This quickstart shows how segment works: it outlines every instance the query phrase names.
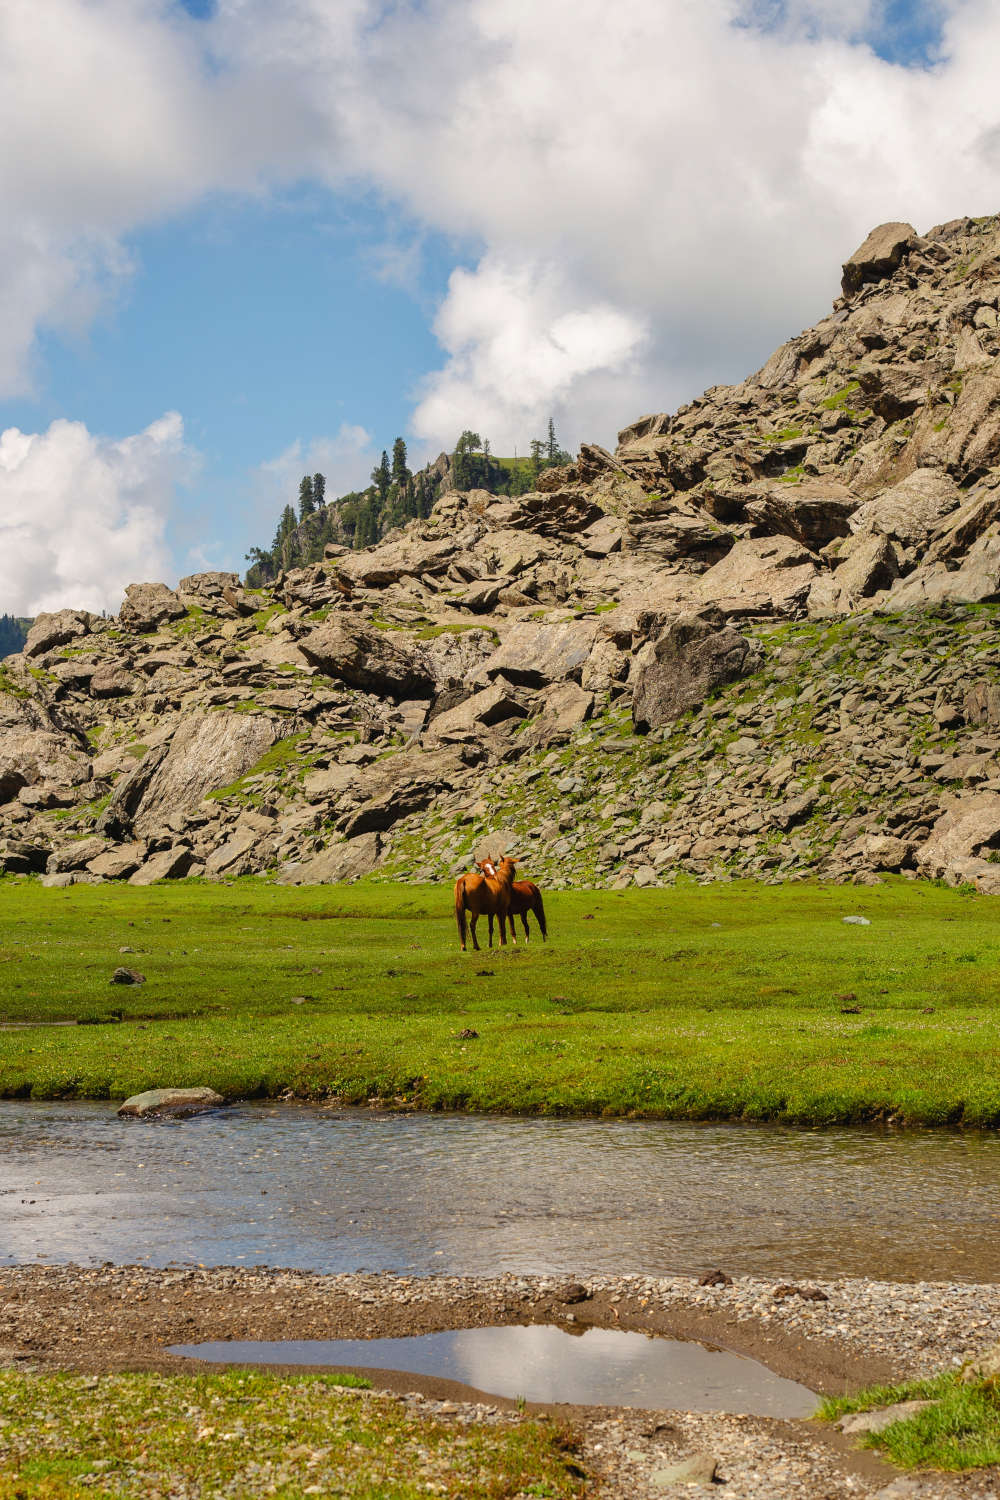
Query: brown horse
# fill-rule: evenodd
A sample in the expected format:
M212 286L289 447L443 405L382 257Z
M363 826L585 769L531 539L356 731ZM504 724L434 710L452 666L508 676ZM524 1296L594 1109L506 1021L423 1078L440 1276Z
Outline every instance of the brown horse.
M462 951L466 951L466 912L469 912L469 923L474 951L480 951L476 933L476 923L480 915L487 915L489 930L489 946L493 946L493 917L499 918L501 946L506 946L505 924L509 921L512 941L516 944L511 907L511 895L516 859L505 855L495 867L491 861L483 861L479 873L470 872L459 877L454 887L455 911Z
M513 881L510 914L511 926L513 930L515 916L520 916L524 931L525 941L529 941L529 926L527 918L530 912L536 916L543 941L547 940L547 928L542 896L538 886L529 880Z
M531 937L527 917L530 912L536 916L544 942L547 938L547 928L543 902L540 889L530 880L513 881L511 892L510 923L513 940L514 930L514 917L520 915L526 943ZM486 877L496 876L496 868L489 858L476 862L477 869Z

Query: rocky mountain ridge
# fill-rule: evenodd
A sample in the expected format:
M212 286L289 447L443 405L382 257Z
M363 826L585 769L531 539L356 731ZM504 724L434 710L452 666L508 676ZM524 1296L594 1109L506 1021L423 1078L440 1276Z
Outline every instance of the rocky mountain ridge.
M479 491L443 493L427 521L409 523L363 553L331 545L322 563L284 574L269 590L249 591L230 573L131 586L115 620L68 609L36 620L23 651L0 667L0 861L10 873L40 873L48 883L270 872L281 881L342 880L374 871L393 879L439 879L466 865L475 846L516 839L537 878L556 884L663 884L684 875L870 879L894 869L1000 888L1000 636L1000 219L954 221L920 236L909 225L881 225L848 262L832 315L786 344L741 385L714 388L675 413L645 416L622 431L615 452L585 444L574 464L542 474L537 492L506 500Z

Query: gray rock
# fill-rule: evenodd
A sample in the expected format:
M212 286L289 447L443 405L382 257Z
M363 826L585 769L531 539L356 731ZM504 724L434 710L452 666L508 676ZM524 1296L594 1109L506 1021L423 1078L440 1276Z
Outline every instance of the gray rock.
M769 536L758 538L743 538L737 541L725 557L702 575L697 585L697 593L705 603L718 605L726 614L796 614L802 609L819 575L814 554L789 536Z
M182 1118L224 1106L225 1098L206 1086L189 1088L167 1088L150 1090L131 1097L122 1103L117 1112L120 1118L150 1118L165 1117Z
M136 970L123 966L115 969L109 982L115 985L138 985L146 982L145 976Z
M921 873L932 878L946 878L958 861L971 856L982 856L1000 846L1000 796L995 791L954 795L943 800L945 809L934 825L930 836L917 853L917 865Z
M335 618L318 627L299 641L299 648L309 662L331 677L355 687L382 693L398 699L422 699L432 696L435 690L435 677L420 647L400 632L365 628L352 619Z
M901 222L889 222L874 229L843 266L842 289L845 298L853 298L864 284L886 279L899 267L904 255L917 236L914 226Z
M235 876L246 873L250 870L262 868L270 855L272 847L267 839L262 839L261 832L250 828L245 828L237 831L233 837L220 844L210 853L205 861L205 871L208 876Z
M136 886L147 886L161 879L178 878L186 874L191 865L193 858L191 849L182 844L153 855L129 877L128 884Z
M119 614L119 623L125 629L142 633L149 632L162 623L182 617L186 614L186 608L175 592L162 583L137 583L128 586Z
M520 720L528 715L528 707L510 689L503 681L497 681L489 687L471 696L458 706L436 716L431 723L432 733L438 737L457 732L466 732L480 725L489 727L512 720Z
M847 537L850 530L850 518L859 505L859 498L844 483L829 479L810 479L797 485L783 484L775 485L746 505L746 516L757 525L766 526L769 531L783 534L814 551L826 545L834 539Z
M1000 729L1000 684L988 680L970 685L965 691L963 702L964 715L968 723L987 726L991 729Z
M511 682L536 687L571 679L578 680L594 645L598 630L598 622L582 620L558 624L539 624L523 622L515 626L505 638L502 644L485 662L482 669L489 680L501 675Z
M230 785L249 772L260 759L291 727L285 720L279 721L260 714L215 713L195 714L183 721L167 745L153 746L130 777L119 783L101 822L108 830L117 826L142 833L158 824L168 814L196 808L208 792Z
M48 860L46 868L49 874L86 869L91 861L106 853L109 847L103 838L92 837L73 841L52 853Z
M960 1379L963 1384L971 1384L986 1380L996 1381L1000 1376L1000 1342L993 1345L966 1363L961 1372Z
M878 1434L896 1422L908 1420L922 1411L939 1405L939 1401L929 1400L909 1400L869 1411L851 1414L840 1419L837 1425L845 1435Z
M866 926L871 925L871 920L859 915L849 915L842 918L842 922L849 925Z
M24 651L25 657L35 657L89 633L95 617L85 610L65 609L53 613L43 612L36 617L27 635Z
M142 844L127 844L110 849L86 861L86 868L92 873L106 879L125 879L134 873L143 862L146 856L146 846Z
M653 1469L648 1476L650 1485L658 1489L668 1489L678 1486L709 1486L714 1484L718 1462L713 1455L706 1453L696 1453L676 1463Z
M130 674L114 664L109 664L96 669L90 679L90 692L93 697L102 699L128 696L133 690L133 680Z
M378 864L381 846L378 835L373 832L363 834L332 846L306 861L289 866L278 876L277 884L296 885L338 883L352 882L370 873Z
M740 679L759 669L763 662L762 648L729 627L720 629L717 616L682 615L671 623L655 643L652 660L639 674L633 696L632 717L637 732L644 733L670 723L684 712L700 704L714 688Z

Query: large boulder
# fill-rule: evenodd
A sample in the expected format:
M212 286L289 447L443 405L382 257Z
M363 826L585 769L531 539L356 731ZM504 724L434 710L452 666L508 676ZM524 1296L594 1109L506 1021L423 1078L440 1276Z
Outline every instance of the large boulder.
M377 865L380 855L380 842L377 832L368 832L333 845L307 861L290 865L279 875L277 883L287 885L342 883L352 882L371 872Z
M500 680L489 687L473 695L457 706L438 715L432 719L430 729L434 736L441 737L458 733L467 733L481 727L491 727L506 721L524 719L529 711L527 705L519 698Z
M861 535L850 539L843 552L834 577L844 601L845 612L855 600L868 597L893 585L899 574L899 568L892 542L887 537L878 535Z
M271 842L263 838L258 830L251 828L236 829L232 837L217 845L208 856L205 862L205 874L210 877L231 877L262 868L274 850Z
M643 733L661 727L703 702L708 693L718 686L738 680L760 669L764 660L762 648L730 627L721 627L717 616L682 615L669 624L653 646L653 657L640 671L635 684L632 713L636 732Z
M435 676L423 653L414 640L396 631L365 628L353 619L334 617L299 640L299 648L308 661L325 674L354 687L387 695L397 699L429 698L435 692Z
M901 263L904 255L918 234L911 224L896 221L883 224L873 229L861 246L843 264L842 289L844 297L851 300L866 283L877 282L891 276Z
M776 484L749 501L746 507L747 518L756 526L788 536L814 552L836 538L847 536L850 530L850 518L859 505L858 497L846 486L832 480L804 480L797 484Z
M851 524L856 533L869 533L893 538L906 547L923 548L930 537L938 531L944 519L957 509L962 497L957 484L948 475L933 467L918 468L898 483L882 490L855 510Z
M149 1090L129 1098L116 1111L121 1118L148 1118L165 1117L182 1118L224 1106L225 1099L213 1090L206 1087L191 1088L170 1088Z
M119 614L119 622L126 629L140 633L152 631L161 624L186 615L186 607L175 592L162 583L136 583L128 586Z
M337 561L336 575L346 587L380 588L397 582L404 577L433 576L445 572L457 550L474 546L482 532L481 525L473 524L457 534L452 529L444 534L410 530L395 533L377 546L347 555Z
M23 654L28 657L35 657L59 646L64 645L81 636L89 634L95 617L85 610L64 609L53 613L44 612L38 615L28 633Z
M698 583L698 592L704 602L721 606L730 614L771 613L781 615L792 615L802 612L811 588L819 575L814 554L790 537L778 536L739 539L724 558L703 574Z
M193 861L192 849L185 845L178 845L152 855L144 864L128 877L128 884L136 886L148 886L160 880L178 878L186 874Z
M650 499L649 504L631 512L627 524L627 539L629 549L649 553L668 562L691 558L706 567L724 557L733 545L735 537L707 512L686 502L679 504L675 497L671 496Z
M102 826L115 837L131 831L142 834L176 812L191 810L210 792L228 786L247 773L282 736L287 727L286 723L260 714L216 713L195 714L183 721L168 744L151 748L130 777L119 783L102 819Z
M969 869L967 862L971 859L990 864L989 856L1000 849L1000 795L992 792L962 793L942 799L944 810L935 824L928 839L918 851L917 860L920 873L928 877L956 880L964 877Z
M485 661L482 670L489 680L502 675L510 682L535 687L542 687L550 683L572 679L578 681L592 650L599 629L597 621L583 620L549 624L528 622L519 623L508 633L500 647Z

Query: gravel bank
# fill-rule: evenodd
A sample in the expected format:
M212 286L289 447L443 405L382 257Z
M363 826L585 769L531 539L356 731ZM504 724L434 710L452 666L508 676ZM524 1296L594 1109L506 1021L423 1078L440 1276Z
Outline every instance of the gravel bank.
M390 1336L448 1328L537 1321L636 1329L717 1343L751 1356L819 1392L835 1393L869 1381L914 1376L960 1362L1000 1340L1000 1286L957 1284L894 1284L848 1279L790 1285L748 1278L705 1287L690 1278L588 1277L585 1300L575 1301L564 1279L512 1276L493 1278L330 1275L263 1268L184 1269L23 1267L0 1268L0 1361L23 1368L67 1368L95 1372L133 1368L172 1370L191 1367L165 1351L165 1345L205 1340ZM764 1496L832 1500L839 1496L934 1497L977 1500L1000 1496L1000 1472L896 1480L893 1471L812 1424L743 1416L563 1407L581 1427L588 1471L600 1477L593 1493L635 1500L668 1493L696 1493L669 1485L661 1472L691 1454L708 1453L716 1461L716 1489L735 1500L764 1500ZM377 1372L378 1384L402 1398L461 1421L488 1412L496 1421L517 1419L510 1402L489 1400L451 1382Z

